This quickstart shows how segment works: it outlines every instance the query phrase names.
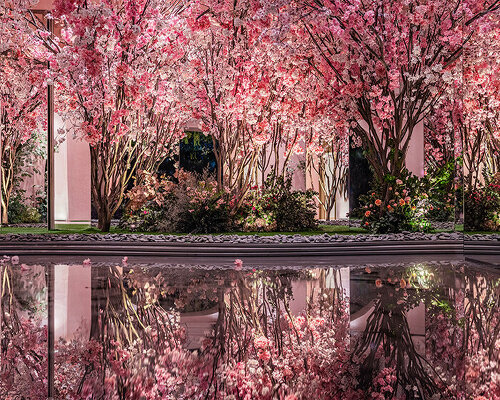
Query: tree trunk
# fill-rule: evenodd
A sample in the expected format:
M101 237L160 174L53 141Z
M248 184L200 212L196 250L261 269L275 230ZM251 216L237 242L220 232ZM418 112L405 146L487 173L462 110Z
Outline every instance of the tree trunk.
M111 220L112 216L111 212L108 207L104 205L100 205L97 207L98 215L98 229L99 229L103 232L109 232L110 230Z
M8 212L7 204L3 201L6 199L2 199L2 205L1 222L3 224L8 224Z

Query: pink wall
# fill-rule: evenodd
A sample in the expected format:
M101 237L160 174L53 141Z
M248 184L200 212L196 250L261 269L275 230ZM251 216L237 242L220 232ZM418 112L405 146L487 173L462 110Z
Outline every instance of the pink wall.
M73 138L72 135L68 135L65 139L58 147L54 157L55 187L55 218L56 224L90 224L91 203L90 153L88 144L80 140ZM55 126L55 131L64 124L61 119L56 113L54 124Z
M410 143L408 149L406 160L406 165L409 171L417 176L422 177L424 176L425 160L424 135L424 125L421 121L414 129Z

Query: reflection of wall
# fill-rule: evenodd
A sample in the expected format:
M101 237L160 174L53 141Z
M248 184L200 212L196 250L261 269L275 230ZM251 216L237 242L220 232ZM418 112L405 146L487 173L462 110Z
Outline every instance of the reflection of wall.
M85 338L89 338L90 332L91 310L91 267L79 265L56 265L54 268L54 312L55 318L54 323L56 340L61 337L69 340L73 338L77 332Z
M185 313L181 313L180 318L180 325L186 327L186 341L185 345L187 349L199 349L201 345L202 340L210 334L217 321L219 315L216 307L213 309L197 312Z
M312 279L306 280L307 279L292 280L292 289L293 299L291 299L289 304L291 313L296 316L300 314L306 310L307 303L313 294L315 298L325 289L330 290L342 290L348 298L350 292L349 285L350 273L349 268L337 268L319 269L311 269Z

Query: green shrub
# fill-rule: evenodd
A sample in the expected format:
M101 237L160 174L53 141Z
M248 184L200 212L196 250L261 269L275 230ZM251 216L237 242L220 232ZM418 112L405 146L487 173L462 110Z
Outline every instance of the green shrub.
M431 230L431 225L427 217L427 213L431 207L431 203L428 195L425 190L425 182L417 177L411 174L408 170L404 170L399 178L388 174L385 178L385 183L388 189L385 193L383 188L375 182L372 186L372 189L369 194L360 197L361 208L357 209L355 214L361 216L363 227L374 233L395 233L403 231L427 231Z
M244 230L251 231L278 231L282 232L310 230L317 227L316 214L317 210L317 206L314 201L315 192L311 190L304 191L296 190L292 190L292 180L291 176L286 177L281 176L277 177L270 175L261 189L255 188L250 192L244 205L240 211L240 224Z
M421 177L422 187L428 195L429 201L429 205L426 217L431 220L440 222L453 221L455 210L455 198L458 194L454 192L454 181L456 165L460 160L451 160L441 167L436 167L428 170L422 179Z
M22 222L21 216L24 212L26 208L21 193L16 193L11 196L9 203L7 212L8 216L8 220L10 224L18 224Z
M143 174L141 183L133 188L127 195L129 203L120 223L120 227L136 231L180 232L187 233L216 233L226 231L231 228L231 219L228 194L219 192L215 180L206 174L200 176L180 170L175 177L178 183L166 178L159 179L151 174Z
M8 220L10 224L33 223L40 223L42 220L42 216L39 211L38 208L30 205L27 205L23 196L23 192L17 192L10 198L8 210Z
M496 231L500 230L500 172L492 176L485 175L485 185L475 190L466 192L464 198L464 228L468 231Z
M20 216L20 222L23 223L40 223L41 221L41 215L38 211L38 209L32 206L26 206Z
M291 187L291 177L269 177L263 188L253 188L239 207L234 206L235 201L229 193L218 190L216 182L209 175L200 176L180 170L177 174L178 184L165 178L159 179L153 175L144 175L141 180L127 195L129 203L120 224L122 228L138 231L151 231L197 233L217 233L234 230L259 231L298 231L316 228L316 206L313 191L293 191Z

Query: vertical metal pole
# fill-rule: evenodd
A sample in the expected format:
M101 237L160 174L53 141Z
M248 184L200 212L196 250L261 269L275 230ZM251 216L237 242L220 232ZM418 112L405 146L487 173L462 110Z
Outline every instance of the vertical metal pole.
M47 217L48 229L51 230L55 229L54 206L55 191L54 184L54 88L52 83L47 86L48 88L47 108L48 112L47 119L48 124L47 125L48 134L47 149L48 154L47 163ZM54 31L53 20L48 18L47 23L47 28L52 35Z
M48 382L48 400L53 399L54 393L54 322L54 263L49 263L46 268L47 268L46 276L47 278L47 289L48 295L47 299L48 303L47 305L48 315L48 334L47 338L48 342L48 374L47 378Z
M2 144L3 146L3 140L2 135L3 129L4 128L0 129L0 227L1 229L3 220L2 222L3 211L2 207L3 197L3 183L2 164L2 153L3 149Z

